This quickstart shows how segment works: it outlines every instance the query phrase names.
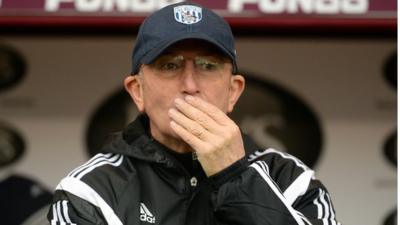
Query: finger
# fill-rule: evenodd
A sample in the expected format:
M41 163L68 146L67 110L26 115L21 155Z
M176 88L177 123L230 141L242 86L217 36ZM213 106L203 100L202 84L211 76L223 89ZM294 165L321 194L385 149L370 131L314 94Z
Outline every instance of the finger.
M196 122L187 117L179 111L173 108L168 111L168 114L171 119L190 133L196 137L204 141L209 140L210 140L210 134L208 130Z
M177 109L185 115L185 116L199 124L206 129L215 134L223 131L219 124L215 121L209 116L205 113L200 110L189 104L183 100L178 98L179 99L175 99L175 105Z
M218 123L222 125L228 125L232 123L232 120L222 111L219 108L212 104L205 101L198 97L197 97L189 95L185 96L185 101L194 107L208 115L211 118Z
M196 151L203 148L204 144L205 143L189 132L184 128L180 125L175 122L176 121L171 121L170 124L171 129L185 142L189 145Z

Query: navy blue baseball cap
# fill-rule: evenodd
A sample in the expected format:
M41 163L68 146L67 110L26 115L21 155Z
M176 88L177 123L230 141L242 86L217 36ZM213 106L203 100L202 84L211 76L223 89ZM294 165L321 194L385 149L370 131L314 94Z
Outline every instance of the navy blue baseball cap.
M132 74L137 74L142 64L150 64L168 48L175 43L187 39L197 39L206 41L216 46L225 55L231 59L233 67L232 71L233 75L237 73L236 53L234 39L230 26L224 19L212 11L197 4L185 2L169 5L153 13L141 24L136 41L132 56Z

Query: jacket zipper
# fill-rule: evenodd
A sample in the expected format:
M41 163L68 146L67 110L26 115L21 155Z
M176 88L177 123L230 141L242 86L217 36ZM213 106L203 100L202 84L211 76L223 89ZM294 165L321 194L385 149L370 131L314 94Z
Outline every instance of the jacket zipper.
M196 162L197 159L197 155L195 151L192 151L192 165L193 171L197 171L198 169L198 164ZM190 180L190 183L193 189L194 188L197 186L198 181L196 176L192 176Z

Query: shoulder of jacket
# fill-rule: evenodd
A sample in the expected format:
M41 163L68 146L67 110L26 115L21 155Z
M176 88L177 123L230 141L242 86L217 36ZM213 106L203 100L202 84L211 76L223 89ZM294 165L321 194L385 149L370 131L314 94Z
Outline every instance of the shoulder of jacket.
M80 208L83 210L89 210L90 205L100 210L105 215L111 215L112 224L119 224L118 211L114 211L122 201L126 193L130 193L131 199L138 198L139 192L137 182L136 169L130 162L127 156L115 153L99 153L80 166L76 168L60 181L56 188L56 193L59 197L66 196L69 203L74 205L74 208Z
M250 163L251 164L262 164L268 174L277 184L283 191L287 189L290 185L298 179L307 179L309 183L313 179L315 179L314 175L314 171L311 169L300 160L294 156L284 152L283 152L271 148L261 151L257 151L247 157Z
M115 153L99 153L80 166L71 171L66 177L61 180L56 189L79 193L91 193L103 197L107 202L114 198L118 198L125 191L127 186L131 184L132 179L136 178L136 172L135 167L130 164L130 161L127 156ZM81 190L87 190L84 192Z
M295 167L303 171L311 170L308 166L304 164L301 160L296 157L292 155L272 148L270 148L260 151L256 151L248 156L248 161L251 163L260 160L266 161L267 163L272 164L274 163L274 167L279 165Z
M83 164L77 167L68 174L67 177L72 177L76 179L81 180L93 176L103 176L107 177L110 173L115 174L115 172L124 169L123 163L125 159L124 155L113 153L98 153L86 162Z

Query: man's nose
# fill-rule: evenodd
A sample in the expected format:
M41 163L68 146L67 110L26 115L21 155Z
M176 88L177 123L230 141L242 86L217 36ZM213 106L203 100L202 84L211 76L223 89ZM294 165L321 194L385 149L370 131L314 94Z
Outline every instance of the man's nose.
M193 95L199 93L199 89L198 82L196 79L196 71L193 62L190 60L185 63L184 70L182 76L182 91L184 94L188 94Z

